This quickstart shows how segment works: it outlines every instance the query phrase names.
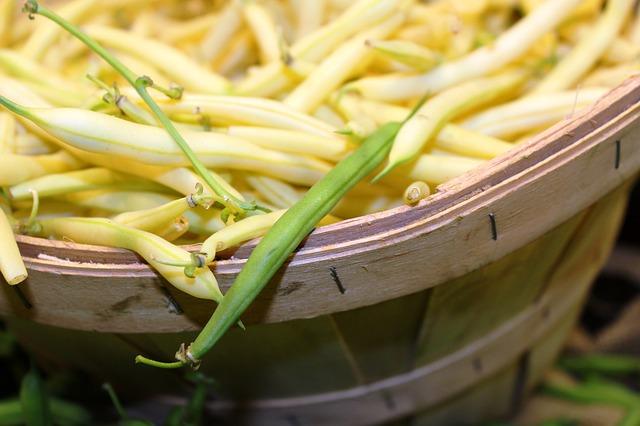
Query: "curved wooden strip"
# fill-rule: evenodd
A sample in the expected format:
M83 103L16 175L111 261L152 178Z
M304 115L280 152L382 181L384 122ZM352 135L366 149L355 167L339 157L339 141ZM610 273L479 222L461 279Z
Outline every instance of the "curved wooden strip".
M416 208L400 208L318 229L293 257L287 267L258 298L245 317L246 322L274 322L311 317L357 308L415 292L449 281L502 257L525 245L593 203L640 169L640 81L640 76L627 82L590 109L542 134L535 140L440 188L440 192ZM21 237L20 245L32 275L26 288L38 309L26 311L10 296L0 299L0 313L24 316L33 320L66 327L110 331L164 332L195 329L213 305L176 295L188 315L178 317L169 314L155 273L129 252ZM224 289L228 287L246 259L247 248L240 248L232 259L218 262L216 272ZM120 311L112 308L131 298L138 301L136 310ZM488 214L494 214L499 238L493 239ZM621 160L616 169L616 141L620 141ZM140 312L154 321L141 322ZM344 292L336 285L334 275L338 276Z
M587 289L589 280L578 285L567 287L549 293L537 303L486 336L461 350L439 360L404 374L370 384L347 390L301 397L239 402L217 401L208 405L212 412L218 415L240 415L244 424L279 425L287 424L288 419L295 418L299 424L336 425L378 424L413 413L417 410L432 407L463 391L498 372L512 363L539 339L566 319L567 315L578 308Z

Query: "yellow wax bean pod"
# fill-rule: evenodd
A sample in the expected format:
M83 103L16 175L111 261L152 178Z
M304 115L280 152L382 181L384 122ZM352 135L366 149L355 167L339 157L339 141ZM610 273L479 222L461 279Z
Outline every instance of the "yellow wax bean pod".
M116 155L147 164L171 166L185 166L189 164L169 135L160 128L142 125L91 111L76 109L53 108L45 109L24 109L0 95L0 104L27 118L57 138L78 149L96 153ZM208 167L258 171L299 184L310 185L318 181L331 167L326 163L316 159L277 152L261 148L254 144L219 133L209 132L191 132L183 131L182 135L203 163Z
M294 11L296 28L295 35L297 39L298 39L316 30L322 26L325 17L328 11L327 0L317 0L310 2L303 0L290 0L290 8Z
M25 280L28 275L16 242L12 227L4 210L0 208L0 270L6 282L11 285L15 285Z
M457 125L449 123L445 125L436 137L435 147L466 156L489 159L499 155L511 149L513 145L500 139L477 132L469 130ZM345 95L340 98L340 104L349 115L355 107L359 109L359 113L374 121L374 125L380 125L389 121L400 121L411 113L408 108L363 99L353 95Z
M223 75L230 76L237 72L244 72L244 68L249 66L256 62L257 56L255 49L255 43L249 31L242 31L233 38L223 55L218 58L213 64L213 68Z
M12 41L12 34L11 30L12 26L10 23L14 20L16 1L14 0L0 0L0 48L9 45Z
M166 228L172 224L188 210L198 205L193 201L189 201L189 198L184 197L156 207L148 209L132 211L119 214L111 218L114 222L137 229L158 234L158 231Z
M376 77L368 77L352 83L348 86L369 98L388 101L399 101L412 99L429 94L435 93L464 81L488 74L497 70L524 54L541 36L551 30L561 22L581 0L546 0L545 2L498 37L491 45L482 47L456 60L445 63L424 74L414 75L391 75Z
M502 75L474 80L459 85L445 91L427 101L416 113L411 119L407 120L398 133L390 152L388 164L379 176L382 176L397 166L412 160L430 143L446 123L462 113L491 101L513 91L524 81L526 74L517 71L513 71Z
M214 261L216 253L250 240L264 235L273 225L287 210L280 210L265 214L251 216L226 227L215 233L202 243L201 251L205 257L205 262L208 264Z
M209 236L215 232L217 232L227 226L222 220L221 215L222 211L219 209L212 208L207 210L201 209L196 209L188 210L184 215L189 223L189 232L201 235Z
M261 4L254 0L243 0L242 10L245 20L251 30L258 45L260 53L261 63L267 63L280 60L280 37L274 21L269 12Z
M161 193L146 191L139 191L116 189L103 189L64 194L58 197L64 201L80 207L91 209L95 209L115 214L155 208L171 202L176 198L172 195Z
M446 151L464 156L477 158L490 159L503 154L513 148L512 144L499 139L466 129L462 127L454 125L446 125L438 134L435 146Z
M184 167L166 167L143 164L131 159L125 159L102 154L92 153L73 148L66 147L76 157L90 164L107 168L124 173L128 173L158 183L183 195L188 195L192 193L199 184L204 188L205 193L216 201L223 201L214 193L209 189L204 181L191 169ZM211 171L212 177L229 192L239 199L244 200L241 194L215 172Z
M53 97L55 101L62 102L61 105L76 105L80 103L89 92L84 86L72 82L52 70L41 65L27 57L15 51L7 49L0 49L0 66L5 72L41 89L43 95L49 95L45 97Z
M2 155L14 152L15 145L16 129L16 122L14 117L10 114L5 112L0 112L0 155ZM0 157L0 161L2 161L2 157ZM0 166L0 173L2 168Z
M121 189L137 189L153 191L162 191L163 187L152 182L103 168L92 168L88 169L62 173L50 174L16 184L9 188L9 193L14 200L23 200L31 197L31 191L37 191L40 197L46 197L69 193L102 188L117 187Z
M548 93L561 91L573 87L577 82L598 60L619 34L624 23L629 16L634 4L633 0L608 0L605 11L594 26L589 31L571 51L534 89L531 93Z
M113 169L124 173L128 173L157 182L175 190L184 195L190 194L198 184L202 185L207 193L214 196L212 191L208 187L191 169L180 167L165 167L142 164L134 159L129 161L108 154L94 153L72 147L62 142L45 131L26 118L23 123L31 130L43 137L47 137L57 144L68 150L76 157L88 163ZM45 108L51 106L23 85L12 79L0 77L0 93L5 93L12 97L24 100L28 105ZM211 172L214 179L229 192L242 201L242 196L230 185L213 172Z
M299 131L260 127L238 126L229 126L226 130L227 134L256 144L262 147L278 151L304 155L310 155L319 158L332 161L337 161L344 157L353 147L349 141L337 135L331 138L307 133Z
M604 0L582 0L574 9L567 18L568 21L576 21L582 19L588 19L598 15L601 11ZM526 13L531 13L535 8L539 7L545 0L520 0L520 3Z
M221 94L229 90L230 84L225 78L203 67L180 51L170 46L160 42L135 35L125 31L105 26L91 25L85 28L88 35L105 46L121 50L139 58L151 64L186 89L202 93Z
M188 219L184 216L180 216L170 223L163 228L156 231L155 234L167 241L171 242L176 240L184 235L188 232L190 227Z
M636 8L635 12L635 16L632 21L630 25L629 38L634 44L639 45L640 43L640 3Z
M13 146L13 153L19 155L35 156L40 155L51 154L59 150L59 147L50 142L46 141L32 133L24 131L18 131L14 137Z
M372 26L394 13L405 2L401 0L359 0L326 25L302 38L292 45L290 51L293 62L298 59L313 62L318 62L337 47L344 41L363 30ZM268 65L259 70L248 75L248 77L238 83L235 92L244 96L272 96L287 88L291 83L290 75L283 73L283 66L277 63Z
M179 263L186 263L191 261L191 254L183 249L176 246L153 234L133 228L118 224L108 219L96 218L54 218L40 221L41 230L39 234L46 237L53 236L59 238L66 238L80 244L91 244L128 249L136 252L142 257L157 271L175 287L195 297L219 302L223 297L213 273L207 268L201 268L195 271L193 278L187 277L184 272L184 268L173 266L158 262L158 260Z
M632 62L610 67L600 67L595 70L584 78L580 83L581 87L606 87L611 89L623 83L627 79L640 73L640 59Z
M290 207L302 198L302 195L292 186L280 181L264 176L252 176L250 175L245 177L246 180L267 202L280 209L285 209Z
M317 66L311 75L299 85L285 98L284 103L297 110L305 112L312 112L335 89L339 86L365 63L373 57L371 50L367 46L366 41L372 38L385 38L392 34L404 21L404 14L395 14L388 18L378 25L343 44Z
M85 165L80 161L65 151L59 151L58 153L34 156L11 154L4 154L0 155L0 186L10 186L49 174L54 173L60 173L79 169Z
M344 41L365 29L375 25L396 12L407 2L402 0L360 0L354 3L339 16L318 30L297 41L291 48L291 53L294 58L299 58L309 61L315 62L320 60Z
M416 204L429 196L431 192L430 187L426 183L421 181L417 181L408 186L403 194L403 199L406 204L412 206Z
M39 20L37 29L31 35L24 45L21 50L23 54L32 59L37 60L42 59L47 51L60 37L65 31L53 22L43 20ZM75 23L79 22L88 16L100 1L98 0L74 0L64 5L56 12L70 22Z
M335 128L306 114L300 112L276 100L256 98L223 96L204 96L185 94L181 100L160 102L163 109L170 114L182 113L199 114L210 117L213 123L226 125L241 124L253 126L270 127L302 131L322 136L335 138Z
M409 66L418 71L426 71L438 65L443 59L441 54L413 42L404 40L368 40L367 45L378 53L396 61Z
M60 217L64 217L83 216L87 213L85 208L68 203L55 200L40 200L37 213L38 219L44 219ZM32 216L32 206L33 202L29 200L14 203L15 210L12 216L17 220L27 221Z
M184 21L171 22L170 24L166 23L162 25L163 30L159 32L158 37L162 40L172 45L188 42L193 42L203 37L210 29L214 28L218 15L215 11L207 14Z
M340 201L332 211L332 214L347 219L357 217L382 211L402 205L404 201L400 197L384 195L348 195Z
M233 0L228 2L224 8L217 16L214 24L210 26L210 30L205 34L201 43L199 51L200 57L206 62L213 61L223 51L225 46L232 40L235 35L242 27L243 21L240 6L237 1Z
M338 113L332 108L326 104L320 104L316 109L314 113L314 117L331 126L337 129L344 129L346 123Z
M473 159L464 157L448 155L441 155L423 154L412 164L402 168L403 169L397 171L413 180L418 180L426 182L430 184L437 185L444 183L475 168L483 163L483 160Z
M590 88L574 91L568 91L550 94L531 96L490 108L471 117L462 122L461 126L487 135L502 138L528 132L541 127L546 127L572 115L581 109L594 103L609 91L604 88Z

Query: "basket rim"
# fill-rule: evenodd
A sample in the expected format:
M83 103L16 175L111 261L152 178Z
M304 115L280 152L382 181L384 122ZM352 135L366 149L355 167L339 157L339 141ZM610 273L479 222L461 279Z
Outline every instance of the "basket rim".
M594 104L501 156L439 187L437 193L415 207L401 207L316 229L280 271L243 317L245 323L266 323L313 317L364 307L424 290L455 279L501 258L533 241L590 206L607 193L635 176L640 165L640 76L628 80ZM46 298L49 305L40 312L32 313L0 299L0 311L66 327L106 331L157 332L196 330L210 311L211 304L176 291L174 295L191 313L187 317L166 316L166 304L159 306L158 300L165 297L158 287L157 274L133 253L121 250L19 236L19 244L29 271L36 272L34 296ZM77 323L65 309L82 299L82 314L96 317L95 310L105 309L105 305L134 297L140 300L140 310L156 317L153 325L143 324L134 311L109 317L109 321L95 321L89 325ZM214 269L223 292L229 289L256 241L238 247L230 259L216 262ZM487 215L496 214L500 236L494 240ZM622 140L623 160L614 167L615 142ZM87 291L104 300L87 303ZM107 285L117 284L117 294L100 286L96 283ZM338 281L331 272L337 272L345 287L336 287ZM56 280L56 290L45 287L51 280ZM544 208L548 202L556 203L553 209ZM137 284L138 280L156 285ZM55 303L50 302L53 296L60 299Z

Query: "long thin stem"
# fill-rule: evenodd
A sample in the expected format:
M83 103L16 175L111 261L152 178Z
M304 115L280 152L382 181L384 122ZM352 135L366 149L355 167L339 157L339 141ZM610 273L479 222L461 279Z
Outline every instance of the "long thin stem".
M110 383L104 383L102 387L108 394L118 414L122 420L127 420L129 417L123 407L118 397Z
M131 84L149 107L162 125L177 144L191 163L194 169L207 185L227 203L226 207L234 213L244 215L246 210L255 210L255 204L242 201L226 190L220 183L215 180L209 171L200 160L169 119L149 94L147 90L148 87L156 87L150 77L144 76L138 76L104 48L74 25L68 22L54 12L42 6L35 0L28 0L24 9L31 15L38 14L56 23L85 44L109 64ZM159 89L163 94L179 96L182 91L174 89Z

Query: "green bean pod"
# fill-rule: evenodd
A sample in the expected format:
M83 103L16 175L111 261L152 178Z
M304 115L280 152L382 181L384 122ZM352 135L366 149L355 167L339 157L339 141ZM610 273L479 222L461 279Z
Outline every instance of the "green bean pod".
M391 146L392 140L402 124L389 122L365 140L359 148L343 160L308 191L300 201L292 207L275 223L253 251L246 264L202 331L186 350L182 349L175 355L179 362L169 363L161 363L138 357L137 361L164 368L177 368L188 363L198 366L199 359L209 351L231 326L237 322L242 314L271 279L294 250L323 217L328 214L343 196L361 180L372 172L385 158Z

